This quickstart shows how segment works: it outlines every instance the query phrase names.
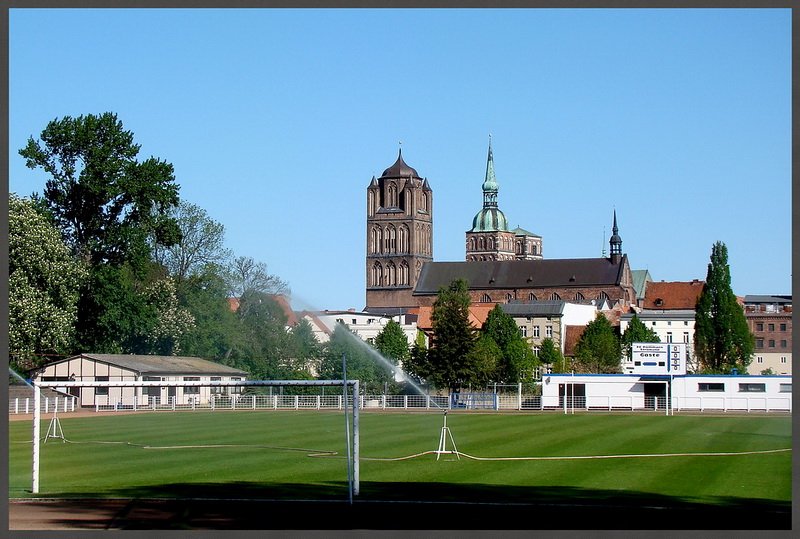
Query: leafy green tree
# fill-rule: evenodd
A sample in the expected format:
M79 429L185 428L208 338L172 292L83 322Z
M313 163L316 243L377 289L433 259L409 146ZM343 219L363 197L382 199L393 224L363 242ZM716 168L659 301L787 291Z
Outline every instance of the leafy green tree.
M31 137L19 152L30 169L42 168L49 176L44 192L43 201L52 213L68 244L80 256L94 265L104 263L120 265L128 261L136 271L151 258L147 237L154 236L158 244L171 245L179 238L175 221L167 213L178 204L178 189L171 164L152 157L141 162L136 161L140 146L133 142L133 133L125 130L115 114L104 113L98 116L89 115L73 118L69 116L49 122L37 141Z
M441 288L434 303L432 313L432 326L433 334L428 352L428 362L429 372L422 374L429 382L440 388L447 388L454 391L472 384L476 370L474 363L475 358L471 353L476 341L476 331L469 320L469 312L470 298L466 281L458 278L448 286Z
M86 268L72 257L59 233L48 219L36 210L34 203L11 194L9 198L8 228L9 268L8 292L9 310L8 330L9 348L12 366L20 370L27 370L39 366L41 354L53 353L67 354L73 351L79 289L82 282L87 276Z
M342 356L346 355L347 378L351 380L359 379L361 392L365 394L378 394L383 392L385 385L392 382L392 375L388 368L370 355L370 345L362 340L345 326L341 324L337 324L332 335L325 348L319 374L321 379L342 379Z
M294 379L309 379L313 378L312 374L318 371L319 365L322 358L323 348L314 333L311 324L305 319L301 319L289 332L289 346L288 357L291 370L289 378Z
M697 301L695 311L695 357L703 373L729 373L735 368L741 373L747 372L747 368L751 362L755 344L754 338L747 325L743 309L739 304L731 288L731 280L727 249L724 243L718 241L713 245L704 287Z
M565 359L559 348L555 343L552 338L545 338L541 343L538 358L541 363L550 365L553 373L562 373L569 372L569 368Z
M631 320L621 338L621 350L624 357L631 358L631 344L641 342L651 342L655 343L660 342L660 338L653 330L649 328L634 314Z
M486 333L480 333L474 345L469 353L469 360L466 364L467 371L465 373L464 378L472 385L479 387L485 386L494 381L498 381L498 371L502 369L504 358L503 352L494 339Z
M160 355L179 355L181 351L181 338L195 327L195 317L185 308L180 307L176 292L175 282L169 277L153 282L145 291L145 297L156 313L155 323L143 337L149 348L148 352Z
M194 326L181 336L181 349L183 354L209 359L233 366L233 350L241 350L245 335L244 328L236 314L230 307L227 294L227 284L219 274L213 271L213 266L208 266L204 271L190 276L177 284L176 294L178 298L179 305L189 311L195 321Z
M232 355L235 365L249 372L251 377L261 379L285 379L287 350L289 349L289 338L286 330L287 318L281 307L272 296L261 292L248 291L240 299L237 314L241 324L243 337Z
M433 372L429 360L425 336L423 332L418 330L415 340L411 347L408 357L403 365L403 371L418 383L423 384L427 383L426 378L427 373Z
M522 336L516 323L512 317L503 311L498 303L489 313L481 329L481 333L493 339L501 351L502 355L493 373L494 380L506 383L516 383L522 381L531 381L533 374L533 370L537 362L536 358L527 342Z
M76 338L81 349L96 352L141 352L150 346L144 336L158 324L159 311L147 301L145 290L164 276L152 264L151 237L158 245L173 245L179 238L179 230L169 212L179 201L172 165L152 157L141 162L136 159L140 148L112 112L94 116L66 117L49 122L37 141L31 137L19 152L30 169L41 169L48 174L43 196L36 199L52 216L67 244L77 256L89 266L89 274L80 291L76 327Z
M390 360L395 364L401 364L407 360L410 352L407 338L400 324L393 320L389 320L384 327L375 338L375 348L386 358Z
M599 313L597 317L587 325L576 346L576 358L579 367L583 372L606 373L620 373L620 365L621 353L619 340L610 323L606 317Z

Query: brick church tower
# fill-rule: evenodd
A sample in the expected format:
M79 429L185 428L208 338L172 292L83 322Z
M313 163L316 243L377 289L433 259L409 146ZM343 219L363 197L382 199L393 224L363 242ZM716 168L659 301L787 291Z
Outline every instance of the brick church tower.
M366 310L376 312L384 310L393 312L416 306L412 294L424 263L432 260L433 235L432 231L433 195L427 179L420 177L416 170L405 163L400 150L397 161L384 171L380 178L373 177L367 189L366 288Z

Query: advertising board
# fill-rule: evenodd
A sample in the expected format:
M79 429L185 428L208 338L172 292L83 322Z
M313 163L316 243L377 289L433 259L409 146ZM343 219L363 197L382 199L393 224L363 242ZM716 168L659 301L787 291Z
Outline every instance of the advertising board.
M632 374L686 375L686 343L632 343L631 348L631 360L625 364L625 371Z

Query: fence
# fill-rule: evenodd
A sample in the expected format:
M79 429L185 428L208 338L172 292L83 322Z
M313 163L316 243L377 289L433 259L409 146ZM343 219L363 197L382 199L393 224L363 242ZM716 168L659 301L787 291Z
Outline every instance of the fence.
M581 411L628 411L667 410L667 397L633 395L619 396L550 396L499 394L466 394L462 393L449 396L433 395L359 395L359 408L369 410L429 410L452 409L510 411L555 411L567 409ZM135 399L107 404L95 404L94 411L125 411L206 409L303 410L343 409L343 395L275 395L235 394L231 395L214 395L206 403L191 397L187 399L148 397L145 402ZM722 396L680 397L674 396L669 406L673 411L772 412L792 412L792 397L750 396ZM42 398L41 411L47 414L55 409L60 412L73 412L80 409L74 396ZM16 398L9 401L9 414L33 414L33 398ZM352 397L348 397L347 407L352 405Z
M73 412L76 410L77 398L73 396L67 396L59 397L57 396L52 398L48 397L42 398L40 402L40 411L47 413L54 411ZM32 414L34 410L34 399L31 397L17 398L9 399L9 414Z

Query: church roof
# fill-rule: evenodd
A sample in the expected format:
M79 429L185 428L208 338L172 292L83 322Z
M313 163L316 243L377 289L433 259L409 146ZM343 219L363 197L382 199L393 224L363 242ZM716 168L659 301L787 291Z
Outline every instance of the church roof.
M513 233L518 236L530 236L540 238L542 237L518 226L517 228L511 231Z
M384 178L407 178L410 176L420 178L416 170L405 163L402 157L402 150L400 150L398 157L395 163L384 171L381 177Z
M483 232L504 231L508 231L508 222L503 212L497 207L485 207L476 214L473 220L473 225L470 232Z
M646 286L649 282L653 282L649 272L646 268L645 270L631 270L633 286L636 292L636 296L640 299L644 298Z
M620 285L623 266L627 257L623 256L616 264L607 258L575 259L514 260L504 261L440 262L427 262L422 269L414 293L416 295L437 294L440 288L448 286L453 280L461 278L466 280L470 289L518 289L573 286L584 287L589 286Z

